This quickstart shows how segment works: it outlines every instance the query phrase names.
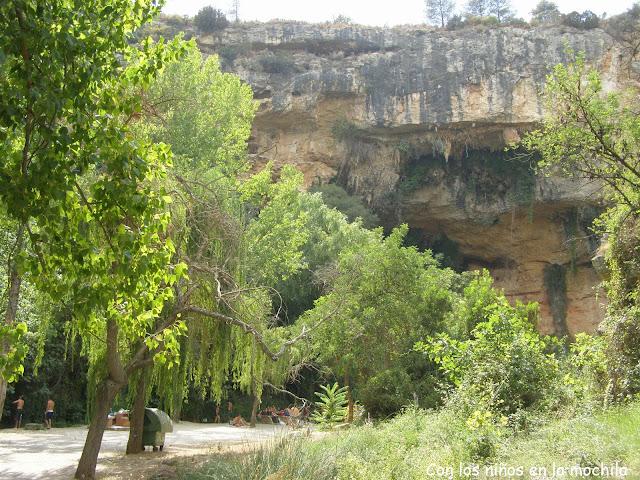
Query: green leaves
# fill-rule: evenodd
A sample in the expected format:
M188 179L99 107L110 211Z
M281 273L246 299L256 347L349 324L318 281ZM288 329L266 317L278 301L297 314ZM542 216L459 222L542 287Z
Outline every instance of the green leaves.
M636 233L640 211L640 117L638 113L638 89L636 84L623 91L609 91L597 70L585 63L584 55L568 51L573 63L555 67L547 82L545 98L548 113L542 128L528 135L523 142L524 147L543 153L540 168L547 172L560 172L568 176L577 176L603 186L611 206L597 221L597 230L607 233L606 249L607 277L605 284L608 295L608 318L602 325L607 344L608 370L607 400L619 400L640 391L640 374L637 366L640 353L637 342L630 342L640 328L637 313L640 288L636 258L640 242Z
M0 325L0 343L5 351L0 354L0 375L9 383L13 383L23 374L24 370L23 362L28 351L25 338L27 331L27 325L23 322L19 322L11 325L4 324Z
M84 335L92 361L101 362L104 345L96 344L94 338L104 338L106 318L115 322L121 337L116 354L126 357L131 347L146 338L172 295L172 285L187 272L184 267L171 268L174 246L166 240L169 196L160 186L172 161L169 146L138 139L131 130L131 123L142 114L142 89L147 88L164 66L178 58L186 50L179 38L169 43L145 41L138 48L131 43L134 32L159 9L151 0L80 2L40 2L17 0L0 4L0 50L4 54L1 70L0 94L5 101L0 106L0 196L14 218L29 223L32 254L23 262L39 288L55 299L69 298L74 316L74 331ZM175 350L177 343L170 332L157 344Z
M429 355L457 388L458 398L464 406L480 406L506 414L512 414L520 409L543 406L556 382L559 369L559 360L548 353L555 344L552 340L537 333L532 319L537 316L537 304L510 306L503 296L500 302L485 306L483 321L477 324L471 332L470 338L460 342L443 333L416 344L415 349Z
M347 407L348 401L347 397L348 387L339 387L338 382L331 385L320 385L322 391L314 393L319 399L316 403L316 409L310 417L313 421L319 423L321 427L331 429L336 425L345 421L347 414Z
M597 70L586 65L584 55L569 50L568 55L574 61L567 65L556 65L547 80L544 96L548 114L541 129L527 135L522 143L527 149L539 151L543 156L539 167L546 172L561 172L569 176L578 176L603 183L612 199L635 210L639 209L640 165L640 120L636 114L637 96L635 91L617 92L607 92Z

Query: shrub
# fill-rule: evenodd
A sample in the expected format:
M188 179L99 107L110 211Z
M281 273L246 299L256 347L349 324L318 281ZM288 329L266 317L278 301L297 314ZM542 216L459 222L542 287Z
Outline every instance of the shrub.
M442 369L457 389L456 404L467 412L486 409L505 415L511 415L522 409L545 407L546 400L551 397L559 371L559 361L548 352L554 345L554 340L540 336L535 329L534 322L538 314L537 304L511 306L503 297L499 302L485 308L485 319L472 330L470 340L458 341L445 334L430 338L427 342L417 344L416 349L426 352Z
M331 23L336 24L351 24L353 20L349 17L341 14L336 16L331 20Z
M189 17L180 15L172 15L160 14L159 20L171 26L176 28L183 29L189 26Z
M500 22L497 17L493 16L467 16L465 19L465 25L472 26L482 26L494 28L500 26Z
M211 6L206 6L199 11L194 18L194 23L198 30L204 33L212 33L223 30L230 24L222 11Z
M311 417L312 420L318 423L324 428L332 428L337 424L344 422L347 415L347 403L348 405L347 395L348 387L339 387L338 382L332 385L320 386L323 392L317 392L314 394L320 398L316 405L316 410Z
M565 376L564 381L572 390L572 394L576 400L583 403L593 400L601 404L607 383L607 368L606 339L602 336L594 336L584 333L576 334L575 342L570 347L570 354L568 358L568 372Z
M265 73L276 74L287 74L295 71L295 61L286 55L278 54L272 55L264 55L258 60L262 69Z
M412 381L408 373L400 368L395 368L380 372L368 379L358 393L358 397L369 413L376 418L382 418L390 416L398 412L405 406L411 402Z
M598 27L600 22L599 16L589 10L580 13L576 11L571 12L563 16L562 23L567 26L585 30L593 29Z
M518 28L529 28L530 24L525 20L521 18L517 18L513 17L515 18L510 18L504 21L504 25L505 25Z
M478 16L468 15L463 18L461 15L453 15L448 21L446 27L447 30L456 30L468 27L479 26L483 26L493 28L500 26L501 23L496 16Z
M217 53L218 53L219 57L223 59L228 65L233 65L235 61L239 54L239 50L237 46L231 45L225 45L220 48Z
M449 30L456 30L464 28L466 24L462 16L458 14L451 16L446 25L446 29Z
M356 125L348 120L344 118L338 120L333 124L331 129L332 135L335 139L342 141L351 140L360 137L360 131Z

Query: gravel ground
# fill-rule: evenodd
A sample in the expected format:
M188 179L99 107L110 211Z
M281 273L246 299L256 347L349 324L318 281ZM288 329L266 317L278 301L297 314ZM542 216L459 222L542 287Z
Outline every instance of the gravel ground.
M256 429L231 427L229 425L182 423L174 424L174 432L168 434L163 452L145 452L139 455L124 456L129 431L106 431L103 440L98 463L98 478L109 479L136 479L145 478L148 473L163 470L163 466L174 464L177 457L185 457L202 458L230 448L262 442L288 433L286 427L275 425L258 425ZM54 480L72 478L78 460L80 456L87 432L86 426L72 428L57 428L41 431L17 431L10 429L0 430L0 479L29 480L49 479Z

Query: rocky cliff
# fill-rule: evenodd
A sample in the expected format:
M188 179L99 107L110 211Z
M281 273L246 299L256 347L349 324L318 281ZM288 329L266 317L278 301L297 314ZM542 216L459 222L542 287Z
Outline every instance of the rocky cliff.
M233 26L217 36L197 39L202 51L219 54L224 67L250 83L260 104L250 151L255 163L295 164L304 172L307 184L337 182L366 201L390 225L407 222L416 241L443 254L446 262L458 268L489 268L501 288L513 299L540 301L542 312L541 331L563 334L594 329L603 316L603 295L598 294L599 279L590 261L599 241L588 228L600 209L597 186L574 180L539 177L532 169L536 159L518 152L506 154L503 147L537 125L544 113L540 92L553 65L567 61L567 48L585 52L587 61L599 68L607 85L618 83L622 58L612 39L602 30L579 31L565 27L531 28L470 28L452 32L418 27L376 28L347 25L318 25L276 22Z

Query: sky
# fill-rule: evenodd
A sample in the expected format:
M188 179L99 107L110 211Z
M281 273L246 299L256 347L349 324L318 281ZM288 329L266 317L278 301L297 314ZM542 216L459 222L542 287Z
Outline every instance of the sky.
M396 0L392 1L376 0L324 0L320 1L302 0L239 0L240 6L239 11L240 19L245 21L254 20L264 21L277 18L315 22L327 21L340 14L350 17L354 22L367 25L382 25L415 24L424 22L424 0ZM634 0L555 0L560 10L565 13L575 10L579 11L590 10L599 15L605 12L610 16L623 12L633 5ZM228 13L231 6L231 0L166 0L163 13L194 16L202 6L211 5ZM512 4L521 18L529 19L529 13L539 0L512 0ZM457 0L458 6L462 7L466 0Z

